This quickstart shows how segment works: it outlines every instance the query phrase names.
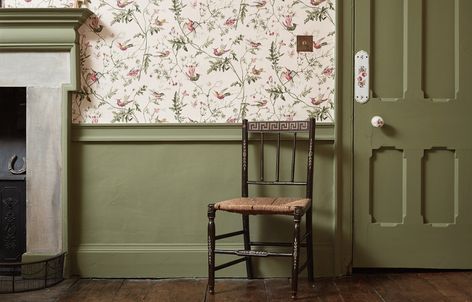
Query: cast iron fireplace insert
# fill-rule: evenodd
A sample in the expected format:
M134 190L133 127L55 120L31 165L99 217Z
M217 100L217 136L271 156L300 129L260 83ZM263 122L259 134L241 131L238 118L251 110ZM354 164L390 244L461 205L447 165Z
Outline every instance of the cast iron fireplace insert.
M26 250L26 223L25 219L26 215L26 153L26 87L0 87L0 263L17 262L21 260L21 256ZM0 275L7 273L0 270ZM8 274L15 273L9 270Z

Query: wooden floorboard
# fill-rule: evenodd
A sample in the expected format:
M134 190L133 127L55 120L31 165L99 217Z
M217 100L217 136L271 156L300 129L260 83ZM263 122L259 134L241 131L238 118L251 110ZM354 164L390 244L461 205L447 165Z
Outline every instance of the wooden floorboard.
M123 279L97 280L84 279L77 282L75 286L71 288L71 291L57 300L59 302L81 302L85 301L90 302L110 302L115 301L115 297L117 296L118 292L125 281Z
M145 301L153 285L153 281L149 280L135 280L129 279L131 280L125 280L121 287L119 289L113 301L120 302L128 302Z
M395 302L413 302L413 300L404 293L400 287L396 282L392 282L391 278L387 275L366 275L365 279L368 286L372 288L372 290L378 294L384 301Z
M155 302L283 302L290 301L290 279L286 278L276 279L257 279L253 280L237 279L217 279L215 288L216 292L213 296L206 293L206 279L68 279L51 288L30 292L11 294L0 294L0 302ZM314 287L304 278L300 278L298 297L296 301L307 302L410 302L472 302L472 271L434 271L428 272L419 272L395 273L362 273L347 277L331 278L316 278Z
M445 278L455 285L462 292L468 297L468 301L472 301L472 272L461 272L457 273L446 273Z
M468 284L472 283L472 280L468 281L466 278L460 277L461 283L456 280L452 280L447 276L452 274L450 273L433 272L431 273L420 273L419 276L428 282L439 292L444 296L447 301L465 301L472 300L472 296L467 292L467 287L462 287L461 282L464 281Z
M438 302L442 302L447 301L445 296L434 286L425 280L418 274L414 273L407 274L403 274L393 274L389 275L390 279L396 283L404 294L406 296L413 301L418 302L429 302L433 301Z
M243 280L221 281L217 280L215 286L215 294L212 295L208 294L206 296L206 302L256 302L267 301L267 297L265 283L263 279L257 279L255 280Z
M377 294L373 288L369 286L364 276L358 275L359 276L348 277L335 279L334 282L339 291L341 296L345 301L362 302L383 302L383 299Z
M143 301L148 302L156 301L169 302L180 301L187 302L194 301L198 302L202 301L205 293L206 284L206 280L188 279L182 279L180 280L166 280L154 282L150 290Z

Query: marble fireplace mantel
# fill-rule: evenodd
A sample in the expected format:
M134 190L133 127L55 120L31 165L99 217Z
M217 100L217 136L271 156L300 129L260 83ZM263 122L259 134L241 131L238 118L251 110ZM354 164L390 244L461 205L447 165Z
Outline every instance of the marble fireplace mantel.
M71 106L70 93L76 91L80 86L79 34L77 30L92 13L90 10L69 8L13 9L0 8L0 83L2 87L27 87L27 136L26 140L27 158L26 196L27 200L27 243L26 252L23 256L24 261L35 260L55 254L68 251L68 204L69 188L68 177L71 116Z

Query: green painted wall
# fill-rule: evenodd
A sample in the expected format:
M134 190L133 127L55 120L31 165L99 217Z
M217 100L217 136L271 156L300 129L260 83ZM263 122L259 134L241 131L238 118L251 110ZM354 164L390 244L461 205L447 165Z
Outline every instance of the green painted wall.
M6 34L0 37L0 51L68 51L71 55L72 83L64 86L63 145L65 168L63 172L65 190L62 206L64 210L64 250L68 252L70 263L69 272L87 277L169 277L206 275L206 205L210 202L239 195L240 129L231 125L136 125L74 126L70 130L71 100L69 91L76 90L78 77L74 74L79 70L74 63L78 62L76 33L51 31L50 27L78 26L92 12L81 9L1 9L1 25ZM314 217L315 251L315 270L318 275L344 274L351 258L350 197L350 166L349 155L351 127L347 121L352 118L347 105L337 111L336 151L334 147L334 126L323 125L317 129ZM255 217L253 235L263 233L275 237L282 236L287 219L275 218L276 228L267 219ZM288 264L279 259L265 260L257 269L264 276L289 276ZM239 219L228 215L218 215L217 229L239 225ZM337 33L343 25L343 35L337 36L338 42L348 46L350 39L349 22L337 22ZM349 65L348 55L339 47L336 55L342 54L341 60L335 60L339 76L343 76L340 63ZM337 19L341 20L341 11L350 16L350 6L338 1ZM237 266L226 275L242 276L242 266ZM347 80L336 82L337 92L342 95L341 83L348 90ZM343 188L336 197L335 187ZM339 159L335 168L335 155ZM48 34L37 34L38 30ZM236 242L225 242L232 246Z
M206 204L240 195L240 161L241 153L239 128L232 126L168 126L75 126L72 131L70 174L69 235L71 272L86 277L182 277L205 276L207 268L206 247ZM334 150L332 125L319 128L315 161L315 199L314 204L315 270L318 275L334 275L334 224L335 220L334 193ZM280 216L270 218L257 216L251 218L253 238L288 238L291 228L289 218ZM289 263L282 259L264 259L256 266L260 276L289 276ZM217 231L240 229L240 215L217 212ZM243 264L218 273L218 276L243 276ZM224 245L240 245L236 237ZM268 191L277 194L288 195L295 192ZM283 227L289 227L288 234Z

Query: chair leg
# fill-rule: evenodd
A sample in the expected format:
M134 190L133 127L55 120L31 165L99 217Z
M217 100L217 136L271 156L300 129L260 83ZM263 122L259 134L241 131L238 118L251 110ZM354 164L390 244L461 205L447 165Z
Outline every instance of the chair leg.
M307 237L306 241L307 249L307 270L308 278L309 282L313 284L314 280L313 258L313 243L312 222L312 207L310 207L307 212L306 215L306 229Z
M244 249L247 250L251 250L250 239L249 219L249 215L247 215L243 214L242 216L244 236ZM246 257L245 258L246 264L247 278L252 280L253 276L252 263L252 258L248 256Z
M300 253L299 249L300 233L300 224L301 218L303 213L301 207L296 207L294 211L294 227L293 246L292 261L293 259L292 270L292 278L291 283L292 295L292 299L295 299L297 294L298 282L299 259L299 255Z
M209 218L208 225L208 289L210 294L214 294L215 278L215 252L214 254L215 248L215 225L214 221L215 217L215 212L214 204L208 204L208 220Z

